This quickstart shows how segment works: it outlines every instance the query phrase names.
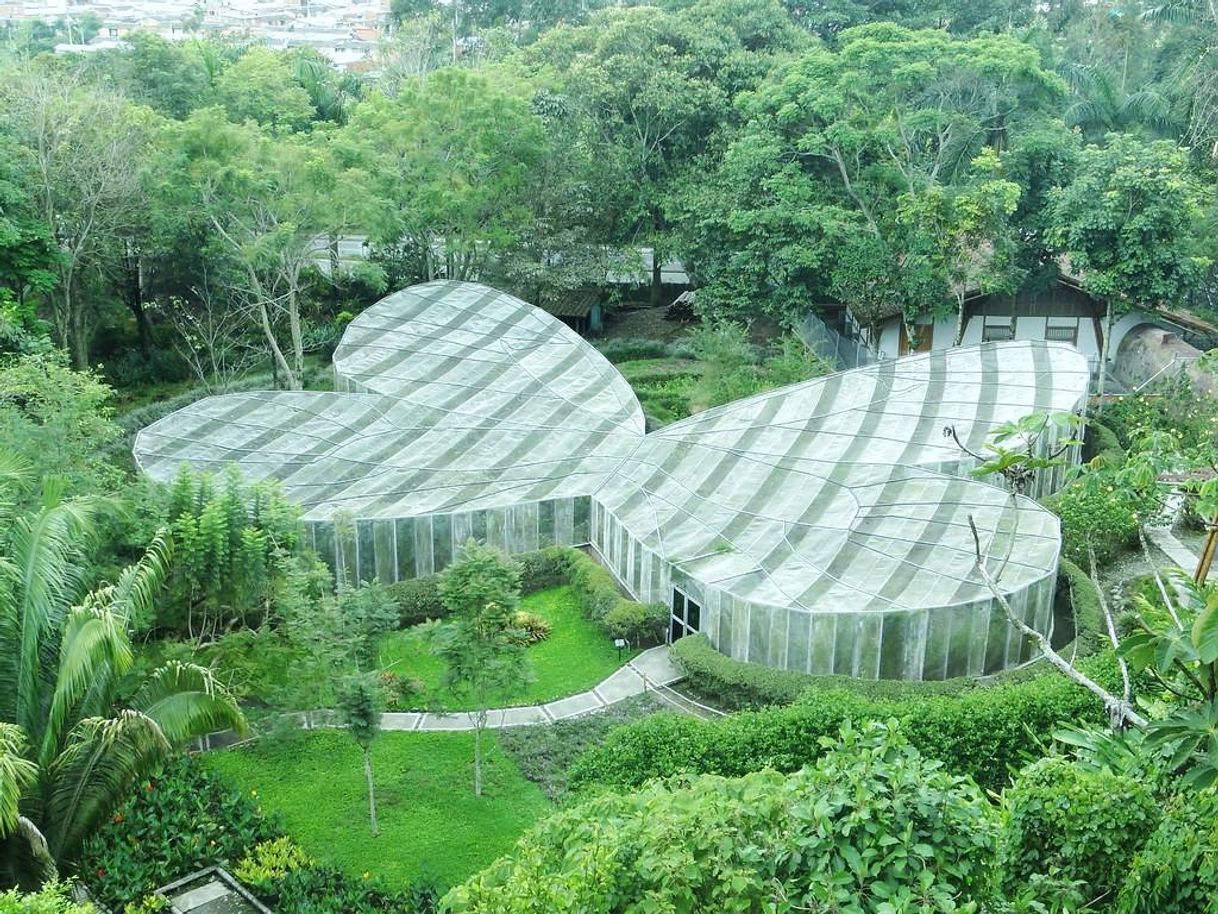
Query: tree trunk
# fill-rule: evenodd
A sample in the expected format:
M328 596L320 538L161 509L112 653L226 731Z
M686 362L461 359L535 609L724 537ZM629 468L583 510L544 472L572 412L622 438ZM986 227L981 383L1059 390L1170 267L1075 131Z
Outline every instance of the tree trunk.
M374 783L370 758L370 746L363 746L363 764L368 796L371 833L373 837L379 836L379 828L376 807Z
M302 388L304 365L304 347L302 327L299 308L299 298L297 293L294 289L290 294L288 303L289 317L289 326L291 338L294 367L297 382L293 389Z
M1106 380L1107 366L1110 350L1111 331L1113 314L1111 302L1106 303L1106 309L1100 360L1097 395L1098 394L1097 415L1103 412L1103 397Z
M475 797L482 797L482 766L481 743L482 729L485 723L485 714L479 711L475 721L474 766L474 789Z
M651 274L650 297L650 303L652 307L659 307L662 299L662 267L659 249L653 248L652 256L653 260L653 264Z
M293 390L300 390L299 382L288 363L275 337L265 302L260 302L258 308L261 326L270 347L275 365L284 373L287 388Z
M65 292L65 297L71 302L69 315L70 327L72 360L75 368L84 370L88 365L89 348L85 323L85 316L83 310L69 292Z
M965 302L964 293L958 294L957 325L953 346L961 346L966 324L965 319Z

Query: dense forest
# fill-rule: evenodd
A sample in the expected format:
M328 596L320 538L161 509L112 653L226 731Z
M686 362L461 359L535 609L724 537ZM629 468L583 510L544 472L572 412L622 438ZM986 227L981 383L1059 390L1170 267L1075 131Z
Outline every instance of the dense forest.
M661 266L679 260L696 292L692 308L595 342L640 398L651 426L832 370L795 333L807 315L845 304L859 323L963 321L966 295L1038 291L1067 273L1109 314L1166 309L1213 321L1218 313L1218 11L1213 0L1128 3L1103 0L667 0L651 6L567 0L394 0L390 22L367 68L340 70L314 50L271 51L250 37L218 36L194 16L180 41L140 32L90 54L54 52L97 31L97 17L0 25L0 890L0 914L153 914L169 905L158 889L216 864L277 913L812 911L864 914L1215 914L1218 890L1218 588L1175 556L1218 543L1218 409L1209 354L1190 376L1088 403L1089 417L1036 414L994 429L972 474L1019 492L1042 470L1066 476L1062 490L1042 499L1063 534L1053 638L1036 646L1050 660L978 679L875 683L729 660L698 633L663 648L672 609L635 600L586 552L560 545L511 557L472 542L434 575L387 583L347 581L306 546L299 508L274 483L183 470L169 485L151 482L132 463L132 435L156 419L212 393L268 388L333 390L329 361L348 323L385 294L428 279L476 280L546 307L593 296L613 318L672 305ZM662 651L684 678L681 692L650 690L580 719L495 730L493 709L560 702L591 691L648 650ZM1168 558L1150 534L1168 518L1186 544ZM468 715L469 728L416 733L426 716ZM185 756L218 732L251 745ZM351 534L352 517L334 516L335 543ZM1058 451L1037 444L1048 429L1066 441Z
M396 4L393 30L364 76L332 69L315 51L272 52L251 44L133 34L121 49L80 56L38 53L49 40L36 29L11 29L4 61L0 238L6 346L47 331L78 368L99 363L119 386L192 376L219 387L256 363L288 387L301 386L306 356L331 344L348 314L385 292L425 278L475 278L539 303L604 283L606 271L640 272L639 248L653 249L682 261L697 287L703 317L794 323L822 302L847 302L858 317L952 313L959 289L1006 291L1046 283L1065 255L1093 293L1120 308L1210 304L1212 193L1218 138L1218 20L1202 0L1155 6L1101 3L781 3L776 0L703 0L657 6ZM342 235L367 239L368 259L352 266L332 243ZM1137 211L1137 226L1113 227L1112 219Z

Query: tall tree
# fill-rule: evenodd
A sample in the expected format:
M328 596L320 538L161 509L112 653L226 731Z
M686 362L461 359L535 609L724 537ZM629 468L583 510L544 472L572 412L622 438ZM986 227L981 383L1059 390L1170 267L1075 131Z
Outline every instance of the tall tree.
M383 245L407 244L423 256L426 278L474 279L497 253L513 249L531 229L531 199L535 191L533 171L543 159L545 140L540 119L531 111L525 89L519 82L451 67L402 85L393 99L377 93L356 108L334 151L352 170L352 190L359 184L364 205L362 219L373 241Z
M119 257L125 241L138 224L143 188L140 176L148 143L157 121L151 111L133 105L113 90L84 85L63 73L41 73L29 68L4 86L5 126L27 154L31 197L36 201L39 219L53 230L60 252L57 264L58 281L50 297L58 336L78 368L88 364L90 337L98 305L83 294L82 285L88 273Z
M306 272L314 260L317 241L340 231L345 211L333 197L336 170L323 135L273 137L251 123L234 125L216 107L195 112L188 120L167 129L158 176L158 204L188 213L220 272L217 280L226 284L229 297L263 335L282 383L290 389L301 388L305 349L302 313Z
M497 550L469 541L462 550L457 560L440 574L440 597L451 614L451 620L438 624L433 631L433 651L445 664L444 682L454 695L471 703L475 728L474 795L482 795L482 741L489 711L494 701L521 687L528 679L527 659L524 652L524 639L513 621L520 597L520 572L517 566Z
M1088 292L1105 303L1104 335L1099 374L1100 391L1104 388L1114 316L1136 309L1150 310L1187 304L1190 294L1198 287L1208 263L1198 230L1204 197L1202 187L1190 170L1186 152L1167 141L1147 142L1118 134L1105 147L1087 146L1082 152L1073 182L1051 194L1048 233L1049 243L1066 256Z

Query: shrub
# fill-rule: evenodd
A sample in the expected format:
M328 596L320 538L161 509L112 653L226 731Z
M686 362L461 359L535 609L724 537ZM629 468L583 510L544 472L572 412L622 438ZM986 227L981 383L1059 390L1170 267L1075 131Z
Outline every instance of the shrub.
M661 603L644 604L621 598L616 605L607 613L602 621L607 634L613 638L623 638L633 646L658 644L664 640L666 627L669 619L669 609Z
M583 554L569 547L550 547L544 549L519 555L514 558L521 572L521 591L524 595L567 584L571 574L572 554Z
M391 710L411 709L419 704L419 700L426 691L427 685L423 680L415 677L404 677L387 669L379 674L379 678L387 708Z
M1102 458L1105 465L1118 466L1124 461L1126 454L1116 434L1106 425L1092 421L1087 425L1084 449L1084 458L1089 461L1098 457Z
M310 865L298 848L264 817L255 795L235 791L204 769L196 759L182 756L167 764L161 774L144 784L107 826L86 841L76 870L98 902L115 911L122 910L127 902L148 897L158 887L191 872L214 865L237 869L238 878L251 877L250 889L280 914L314 914L319 911L342 911L346 914L372 914L391 910L400 914L434 914L436 889L423 882L404 892L390 892L372 882L347 876L329 868ZM62 914L88 914L70 908Z
M312 862L300 847L288 837L283 836L271 840L262 842L249 849L232 874L239 880L251 886L257 886L271 880L281 878L290 872L312 865Z
M1104 721L1102 705L1088 692L1051 670L1039 675L971 689L955 694L923 693L913 690L870 693L852 688L810 689L794 705L754 712L743 712L712 722L659 715L618 729L573 764L569 780L573 790L592 786L633 787L677 771L738 775L768 767L790 772L814 761L821 753L820 739L832 736L845 721L898 718L908 740L927 756L942 761L949 772L970 777L987 789L1002 789L1010 772L1040 754L1040 737L1062 721ZM1084 664L1089 675L1111 684L1115 678L1105 655Z
M455 914L508 911L757 911L773 907L776 898L787 899L791 910L850 910L865 914L899 911L950 912L975 909L991 899L997 828L996 813L973 784L945 772L939 764L923 757L894 730L874 722L861 731L845 726L816 766L789 776L766 770L736 779L705 775L687 784L658 784L634 794L607 794L553 816L526 834L513 852L450 893L444 901Z
M1179 796L1170 803L1157 827L1137 854L1121 888L1116 907L1117 914L1164 914L1168 912L1191 912L1195 914L1218 914L1218 792L1212 788Z
M341 912L345 914L431 914L435 913L438 893L432 885L420 882L403 891L393 891L371 880L350 876L333 867L311 866L296 869L257 885L256 895L278 914L317 914L321 912Z
M1037 873L1052 873L1087 884L1089 898L1113 900L1134 855L1160 819L1157 803L1149 788L1134 778L1101 770L1087 770L1061 757L1049 757L1037 761L1025 768L1004 795L1006 815L1003 840L1004 876L1010 889L1026 883Z
M98 914L97 909L91 904L73 902L67 883L49 882L42 886L35 892L23 893L14 888L0 893L0 914Z
M190 757L178 757L167 764L160 774L144 783L114 817L112 821L84 843L78 868L98 902L113 910L121 910L127 902L151 894L157 887L191 872L215 864L228 866L243 857L246 848L275 837L277 832L262 814L256 798L233 791Z
M1110 562L1121 552L1137 545L1139 524L1137 513L1130 508L1128 493L1114 490L1115 486L1088 486L1077 480L1045 502L1061 519L1064 557L1084 568L1089 564L1088 545L1094 550L1097 563L1103 565ZM1151 506L1147 504L1141 506L1146 514L1150 512Z
M537 614L526 611L520 610L514 613L511 620L512 627L521 631L523 636L522 641L526 644L534 644L545 640L551 635L552 627L550 623Z
M399 627L406 628L429 620L443 618L449 614L440 597L438 574L418 578L403 580L385 587L385 592L388 597L398 607Z
M670 656L687 678L689 685L727 708L757 708L772 705L790 705L814 683L813 677L794 671L781 670L733 660L712 647L704 634L680 639L670 648Z
M572 550L571 563L570 582L580 606L586 617L595 622L601 622L623 597L611 574L590 557L576 550Z

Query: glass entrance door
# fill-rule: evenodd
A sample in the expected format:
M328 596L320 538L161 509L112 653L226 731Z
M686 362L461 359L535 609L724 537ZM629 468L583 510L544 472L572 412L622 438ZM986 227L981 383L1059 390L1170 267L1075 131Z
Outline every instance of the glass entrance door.
M674 587L672 595L669 642L674 642L687 635L694 634L699 631L701 605Z

